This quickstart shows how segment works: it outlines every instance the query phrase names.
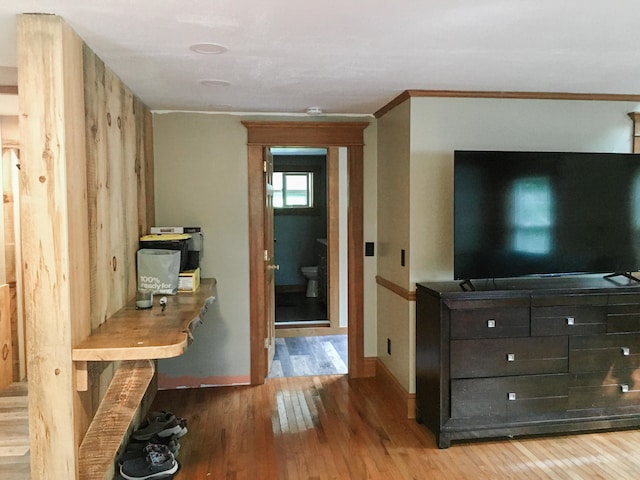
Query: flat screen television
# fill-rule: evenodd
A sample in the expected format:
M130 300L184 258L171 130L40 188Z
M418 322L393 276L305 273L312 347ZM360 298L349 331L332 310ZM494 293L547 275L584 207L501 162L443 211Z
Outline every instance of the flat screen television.
M640 154L494 151L454 151L454 278L460 280L503 278L537 275L541 276L585 273L624 274L639 271L640 264Z

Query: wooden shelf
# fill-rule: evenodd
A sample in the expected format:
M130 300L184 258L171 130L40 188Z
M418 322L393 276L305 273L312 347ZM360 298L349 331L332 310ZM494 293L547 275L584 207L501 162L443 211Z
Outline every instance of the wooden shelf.
M145 360L177 357L185 352L192 339L191 331L193 324L201 321L201 315L215 299L216 279L203 279L198 290L194 292L180 292L175 295L167 295L167 306L163 312L160 306L158 297L154 298L154 307L147 310L136 309L134 299L101 325L87 338L73 349L72 354L76 367L78 391L86 391L88 387L88 372L87 361Z

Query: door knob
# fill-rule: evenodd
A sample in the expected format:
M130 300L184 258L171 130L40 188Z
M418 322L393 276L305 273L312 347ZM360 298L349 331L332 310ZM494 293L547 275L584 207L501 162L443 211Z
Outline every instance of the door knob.
M279 270L280 266L279 265L271 264L273 265L269 265L268 264L267 269L272 270Z

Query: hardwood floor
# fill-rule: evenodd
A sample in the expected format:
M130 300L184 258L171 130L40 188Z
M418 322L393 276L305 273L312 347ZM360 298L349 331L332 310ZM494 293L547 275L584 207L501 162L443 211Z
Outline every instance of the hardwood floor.
M234 479L284 480L357 479L633 479L640 478L640 431L633 430L617 432L462 443L454 443L450 449L440 450L435 445L434 437L426 428L403 416L402 405L392 404L388 393L376 379L349 380L344 375L268 379L266 385L166 391L158 392L153 409L171 410L188 419L189 433L183 438L179 458L183 469L174 477L178 480Z
M0 480L28 480L30 476L30 468L28 416L27 383L15 383L0 392Z

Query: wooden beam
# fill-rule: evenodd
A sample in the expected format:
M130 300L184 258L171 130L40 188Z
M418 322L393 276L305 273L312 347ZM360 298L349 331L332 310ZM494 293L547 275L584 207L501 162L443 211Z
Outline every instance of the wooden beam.
M0 85L0 94L4 94L17 95L18 93L18 87L16 86L12 86Z
M250 338L251 360L251 381L252 385L264 384L267 367L267 359L265 355L264 340L267 334L265 327L264 310L266 292L263 287L265 280L264 258L263 253L265 249L263 232L265 228L264 205L263 150L263 146L249 146L248 147L249 230L250 234L250 259L249 257L251 299L250 304L251 334Z
M88 418L75 413L84 411L82 396L75 391L75 372L71 357L72 345L89 334L89 269L83 78L83 42L59 16L24 13L17 17L18 68L21 73L19 78L20 132L22 142L20 180L20 209L22 233L22 259L24 267L24 300L27 331L29 383L29 420L31 448L31 478L61 478L73 480L78 478L77 450L80 440L78 432L85 431Z
M327 233L326 259L327 279L326 291L327 299L328 317L330 321L331 328L336 329L340 329L340 262L339 209L340 204L339 185L339 147L328 147L327 152L326 164L327 168Z
M363 218L364 214L363 191L364 180L363 151L361 146L349 147L347 168L348 174L348 195L347 226L348 258L348 322L349 332L348 336L349 368L349 378L360 378L366 376L364 365L364 283L364 235Z
M111 480L114 475L114 461L119 449L133 427L138 423L142 413L140 407L155 373L155 367L153 362L148 360L125 361L120 364L110 384L81 445L79 451L80 480Z
M10 288L8 284L0 285L0 391L12 383L13 377L11 332L10 297Z
M300 146L315 147L363 145L363 130L370 124L366 122L274 122L242 121L243 125L248 128L248 145L269 146Z

